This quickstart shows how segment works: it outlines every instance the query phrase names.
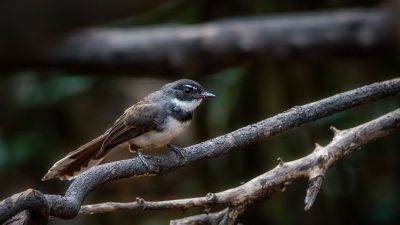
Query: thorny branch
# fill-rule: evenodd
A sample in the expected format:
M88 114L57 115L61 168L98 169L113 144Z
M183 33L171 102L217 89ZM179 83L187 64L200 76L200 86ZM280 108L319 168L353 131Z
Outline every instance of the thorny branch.
M130 203L115 203L113 202L82 206L80 214L89 214L111 212L122 210L143 210L166 209L185 209L193 207L202 207L211 205L224 204L228 205L228 208L220 212L212 214L191 217L180 220L180 223L174 222L174 224L186 224L185 219L190 219L192 222L197 220L197 224L206 218L209 220L216 220L234 209L241 208L241 212L249 205L269 197L274 193L283 189L286 182L291 182L296 179L305 177L309 179L310 186L307 190L305 201L305 209L308 210L314 202L322 183L326 170L353 150L358 148L374 140L385 136L400 128L400 108L374 120L350 129L340 131L333 127L334 135L333 140L323 148L317 144L313 152L306 156L293 161L280 163L273 169L237 187L217 193L210 193L203 197L155 202L147 202L142 199L138 201Z
M227 153L240 146L245 146L264 138L269 137L293 128L362 104L397 94L400 90L400 78L395 79L369 85L335 95L331 97L301 106L296 106L289 110L272 117L221 136L184 148L182 152L186 157L185 161L171 151L157 156L152 156L147 159L150 168L145 167L137 158L104 164L93 168L83 173L72 182L64 196L44 194L47 203L49 215L56 217L67 219L73 218L78 214L82 204L88 194L103 183L118 179L136 176L151 175L160 175L206 158L213 158ZM0 224L24 210L33 210L28 206L39 203L40 198L35 198L25 201L14 197L10 197L0 202ZM277 172L275 183L283 184L285 176L279 173L293 169L294 174L292 178L301 176L308 177L312 171L316 176L324 173L326 168L322 166L321 170L311 170L313 166L318 165L314 157L307 158L310 171L299 168L300 164L298 160L288 163L282 163L281 169L273 169L269 176ZM325 153L331 153L331 147L326 146L324 151L315 151L319 155L318 159L325 159ZM225 193L237 202L241 203L240 198L233 196L239 196L233 190ZM328 159L325 165L330 166L334 161ZM355 138L362 144L366 143L365 139ZM259 183L253 185L261 186L270 182L264 179L265 184ZM384 127L389 128L391 123L386 123ZM334 154L332 159L341 158ZM252 195L247 195L248 199L252 199ZM248 184L254 184L252 179ZM225 203L229 202L225 198ZM29 220L30 216L25 218ZM43 224L47 222L43 220Z

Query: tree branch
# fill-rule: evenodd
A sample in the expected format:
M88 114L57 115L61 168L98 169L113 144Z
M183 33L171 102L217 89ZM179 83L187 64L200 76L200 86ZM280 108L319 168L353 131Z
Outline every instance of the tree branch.
M307 191L305 202L305 209L308 210L312 205L321 186L326 170L353 150L358 148L374 140L385 136L395 131L400 128L400 108L385 115L366 123L353 128L341 131L335 130L333 139L329 144L324 147L317 145L312 153L299 159L289 162L280 163L273 169L255 178L240 186L224 191L213 194L211 192L204 197L155 202L147 202L142 199L138 202L128 203L117 203L111 202L92 205L82 206L80 214L89 214L111 212L122 210L175 209L186 209L192 207L207 207L210 205L223 204L227 204L229 207L221 212L190 217L172 222L172 224L203 224L199 221L210 220L221 220L222 214L227 214L227 218L231 217L231 223L223 223L226 224L235 224L237 218L249 205L267 198L278 191L282 190L286 182L291 182L296 179L307 177L310 181L310 186Z
M172 225L204 225L208 224L213 225L233 225L238 224L237 221L238 217L244 212L245 207L235 208L237 207L228 207L221 211L212 213L208 213L192 216L175 220L173 220L169 223Z
M46 224L48 220L49 214L49 208L48 203L44 195L40 191L29 189L25 191L14 195L4 200L0 203L0 221L7 221L4 223L8 225L17 224ZM25 210L27 212L20 215L9 220L7 220L13 216L15 212L22 212ZM11 208L13 209L13 211L7 210Z
M205 224L220 225L226 225L226 218L228 214L228 208L225 209L218 212L202 214L188 217L170 221L170 225L191 225L200 224L207 225Z
M5 70L25 67L41 69L64 69L76 71L116 72L116 71L142 74L165 75L210 73L234 65L259 58L273 58L280 59L299 56L316 60L337 55L342 56L352 56L367 55L376 56L378 51L385 50L392 53L395 48L395 30L390 13L384 9L355 9L303 13L297 13L258 17L240 18L213 22L197 25L172 25L147 28L121 29L112 29L98 28L77 32L64 39L56 40L46 46L34 44L37 48L30 51L21 51L20 55L10 58L10 54L3 55L0 59Z
M213 158L232 151L235 147L245 146L260 140L296 127L353 107L389 96L397 94L400 90L400 78L395 79L369 85L346 92L302 106L295 106L289 110L272 117L229 133L183 149L182 152L187 160L183 161L174 152L169 152L159 155L148 157L146 161L151 168L142 165L141 161L136 158L113 162L97 166L83 173L74 180L69 187L64 196L56 195L45 195L49 208L50 215L53 216L66 219L75 217L78 213L82 203L90 192L103 183L118 179L136 176L158 175L175 170L185 165L190 164L208 158ZM4 222L12 216L20 212L22 208L14 207L5 207L7 200L0 202L0 215L8 215L1 217L0 223Z

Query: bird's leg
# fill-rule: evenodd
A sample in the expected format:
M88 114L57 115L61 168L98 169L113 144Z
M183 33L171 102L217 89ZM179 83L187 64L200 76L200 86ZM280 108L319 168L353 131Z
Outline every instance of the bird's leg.
M170 144L168 144L167 147L172 151L178 154L181 158L186 159L186 158L183 153L182 150L183 149Z
M137 152L139 148L139 146L129 143L128 142L129 150L132 154L133 153L137 153Z
M129 151L132 153L137 153L137 155L140 160L145 166L149 171L150 167L146 161L143 154L139 151L139 147L133 144L129 144Z

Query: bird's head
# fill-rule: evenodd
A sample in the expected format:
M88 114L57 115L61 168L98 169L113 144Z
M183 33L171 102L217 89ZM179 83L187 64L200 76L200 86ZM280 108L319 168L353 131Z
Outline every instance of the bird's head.
M201 103L204 99L209 98L215 98L215 95L207 91L197 82L192 80L186 79L183 79L167 84L163 86L162 91L167 95L171 97L171 102L185 111L192 111L196 109Z

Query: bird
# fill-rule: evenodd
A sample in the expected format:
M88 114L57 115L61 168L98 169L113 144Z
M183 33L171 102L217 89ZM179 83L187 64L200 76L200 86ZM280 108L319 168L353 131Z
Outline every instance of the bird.
M198 82L188 79L181 79L174 82L165 84L161 89L150 94L124 111L124 112L114 123L111 127L99 136L69 153L63 158L55 163L42 178L43 181L57 178L61 180L71 180L86 170L101 163L105 158L109 152L119 146L127 146L131 152L136 152L138 157L147 168L149 167L141 152L143 150L158 148L166 146L180 156L184 158L180 148L169 144L169 142L186 129L189 125L192 119L194 111L205 99L217 97L213 93L206 91Z

